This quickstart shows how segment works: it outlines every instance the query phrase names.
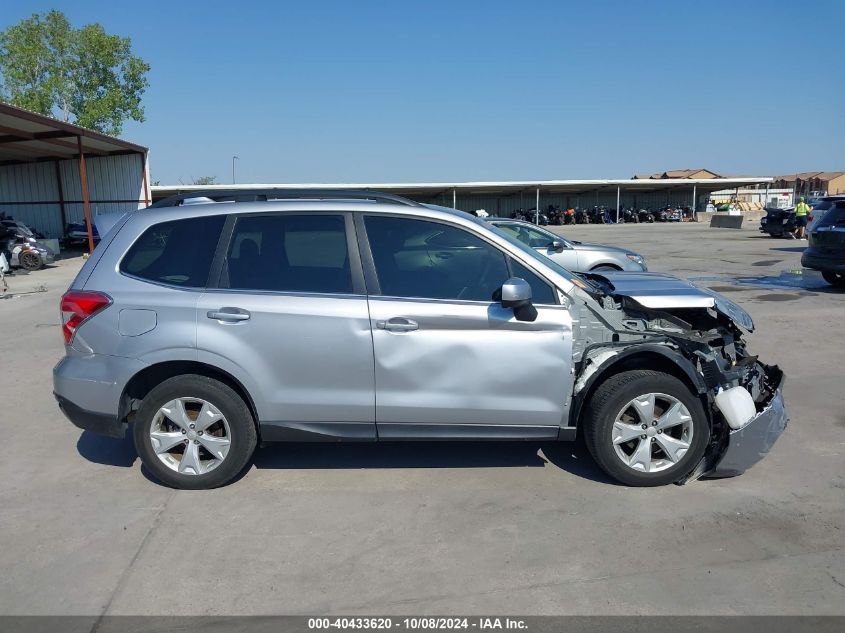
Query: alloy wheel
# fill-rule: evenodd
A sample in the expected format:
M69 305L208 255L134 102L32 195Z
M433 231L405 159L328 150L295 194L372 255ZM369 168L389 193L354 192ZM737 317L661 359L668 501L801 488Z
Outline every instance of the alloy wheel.
M40 269L42 264L40 255L34 252L25 252L20 255L19 260L22 267L27 270L35 270Z
M666 470L681 460L690 448L693 437L693 426L692 417L686 406L673 396L660 393L648 393L634 398L624 405L615 419L612 429L612 440L617 457L628 467L639 472L652 473Z
M181 474L190 475L202 475L216 468L225 460L231 445L231 432L226 418L215 405L201 398L181 397L171 400L160 407L153 418L149 432L152 448L158 459L170 469Z

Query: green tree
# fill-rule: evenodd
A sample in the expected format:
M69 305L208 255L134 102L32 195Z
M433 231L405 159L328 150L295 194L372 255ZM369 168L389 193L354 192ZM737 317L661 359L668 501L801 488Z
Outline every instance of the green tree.
M216 176L202 176L193 180L192 185L212 185L216 184Z
M34 14L0 33L0 98L16 106L113 135L121 134L123 122L129 120L144 121L144 111L140 98L149 84L146 75L151 67L139 57L131 54L131 39L108 34L98 22L75 30L62 12L53 10L45 14Z

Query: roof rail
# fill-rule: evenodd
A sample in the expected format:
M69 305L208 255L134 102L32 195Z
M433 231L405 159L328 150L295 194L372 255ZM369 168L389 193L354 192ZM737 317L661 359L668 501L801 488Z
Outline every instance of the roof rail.
M187 191L158 201L152 204L150 208L181 206L196 198L198 202L259 202L292 199L328 200L368 200L376 202L399 204L409 206L422 206L414 201L397 195L367 190L313 189L257 188L234 188L230 189L200 189Z

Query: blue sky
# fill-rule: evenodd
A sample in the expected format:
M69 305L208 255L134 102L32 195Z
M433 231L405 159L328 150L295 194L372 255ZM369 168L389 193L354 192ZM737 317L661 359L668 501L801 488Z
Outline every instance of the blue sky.
M770 175L799 170L845 170L845 82L841 81L843 38L829 26L845 24L845 3L838 0L796 2L704 2L447 2L328 2L180 1L6 1L0 19L1 29L37 11L59 8L77 25L98 21L110 32L132 37L134 51L152 64L144 123L127 123L123 137L150 147L153 179L167 185L209 174L230 183L232 155L238 154L238 182L366 182L610 178L673 168L706 167L727 175Z

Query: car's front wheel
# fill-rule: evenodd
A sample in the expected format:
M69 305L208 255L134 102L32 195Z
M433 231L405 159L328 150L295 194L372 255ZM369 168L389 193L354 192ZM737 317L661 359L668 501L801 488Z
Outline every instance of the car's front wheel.
M845 287L845 273L839 273L831 271L823 271L822 274L824 279L830 284L837 287Z
M43 258L41 256L37 251L29 250L20 254L19 258L19 262L22 268L29 271L35 271L41 269L44 264Z
M225 485L238 475L250 461L257 442L257 433L251 412L241 397L229 386L219 381L200 375L183 375L171 378L154 387L143 400L133 422L133 435L136 449L143 463L154 478L171 487L183 489L207 489Z
M587 405L584 420L584 435L588 449L601 468L609 475L623 484L634 486L659 486L678 481L695 467L704 454L710 435L709 423L701 402L683 382L673 376L658 371L636 370L616 374L605 381L596 389Z

